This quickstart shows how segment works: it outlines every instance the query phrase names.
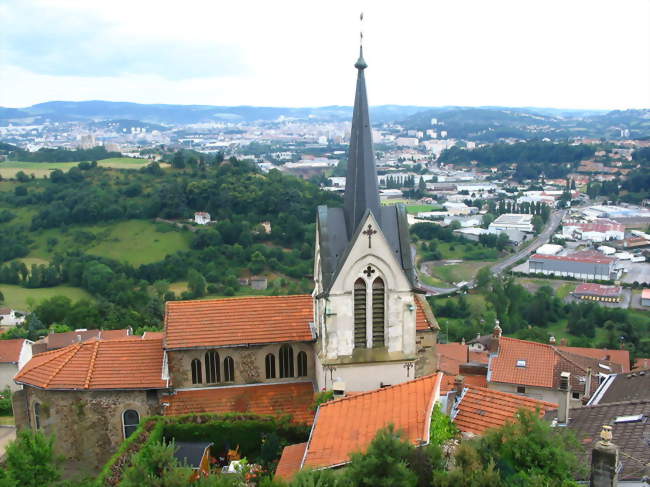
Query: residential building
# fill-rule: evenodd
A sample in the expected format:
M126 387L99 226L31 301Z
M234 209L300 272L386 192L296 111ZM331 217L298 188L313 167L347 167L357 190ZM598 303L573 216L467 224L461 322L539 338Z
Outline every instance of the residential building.
M582 251L563 256L555 255L542 255L537 253L532 255L529 260L529 272L591 280L611 280L616 278L617 274L615 267L616 259L595 251Z
M211 217L209 213L205 212L195 212L194 215L194 222L200 225L205 225L211 222Z
M13 309L6 307L2 307L0 310L0 327L12 327L23 323L25 319L25 316L19 312Z
M502 214L489 225L489 229L499 232L509 230L519 230L525 232L533 232L534 228L532 224L533 215L527 214Z
M598 301L602 302L617 303L622 300L622 288L619 286L609 286L592 283L580 283L571 294L577 298L584 300Z
M9 387L13 392L21 388L14 381L15 376L32 357L32 341L25 339L11 339L7 340L0 340L0 392Z

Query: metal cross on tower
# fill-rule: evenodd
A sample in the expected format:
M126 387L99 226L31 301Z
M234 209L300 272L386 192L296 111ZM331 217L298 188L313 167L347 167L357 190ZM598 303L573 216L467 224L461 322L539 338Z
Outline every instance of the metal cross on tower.
M371 249L371 241L372 235L376 234L378 232L372 228L372 224L368 224L367 229L362 232L363 234L368 236L369 249L370 247Z

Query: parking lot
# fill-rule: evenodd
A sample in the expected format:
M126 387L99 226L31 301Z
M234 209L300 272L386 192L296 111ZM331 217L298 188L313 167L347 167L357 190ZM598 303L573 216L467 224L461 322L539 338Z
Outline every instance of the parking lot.
M650 284L650 263L645 262L637 263L633 263L629 261L620 261L621 265L628 271L622 275L621 281L625 283L632 283L636 282L641 283L646 283Z

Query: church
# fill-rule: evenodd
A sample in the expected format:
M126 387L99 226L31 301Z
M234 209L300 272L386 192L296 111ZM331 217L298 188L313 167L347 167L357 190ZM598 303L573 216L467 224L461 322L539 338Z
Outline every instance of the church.
M294 421L312 424L314 393L321 390L367 391L405 382L436 371L436 343L438 326L418 284L404 205L380 205L365 79L366 64L362 50L356 63L357 79L343 208L318 207L314 264L314 289L311 295L252 297L166 302L164 331L113 339L93 339L34 356L14 379L22 388L13 399L17 427L37 429L56 436L57 450L69 459L94 468L100 467L146 416L197 413L248 412L263 414L291 414Z

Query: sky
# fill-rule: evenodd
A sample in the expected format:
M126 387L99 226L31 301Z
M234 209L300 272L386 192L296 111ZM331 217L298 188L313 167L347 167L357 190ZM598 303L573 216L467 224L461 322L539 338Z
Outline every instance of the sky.
M340 105L352 105L360 31L359 13L363 11L364 53L369 101L373 105L389 104L431 106L528 106L585 109L650 108L650 0L332 0L315 2L311 0L235 1L221 0L2 0L0 8L0 106L21 107L52 100L102 100L181 104L284 106L294 107Z

